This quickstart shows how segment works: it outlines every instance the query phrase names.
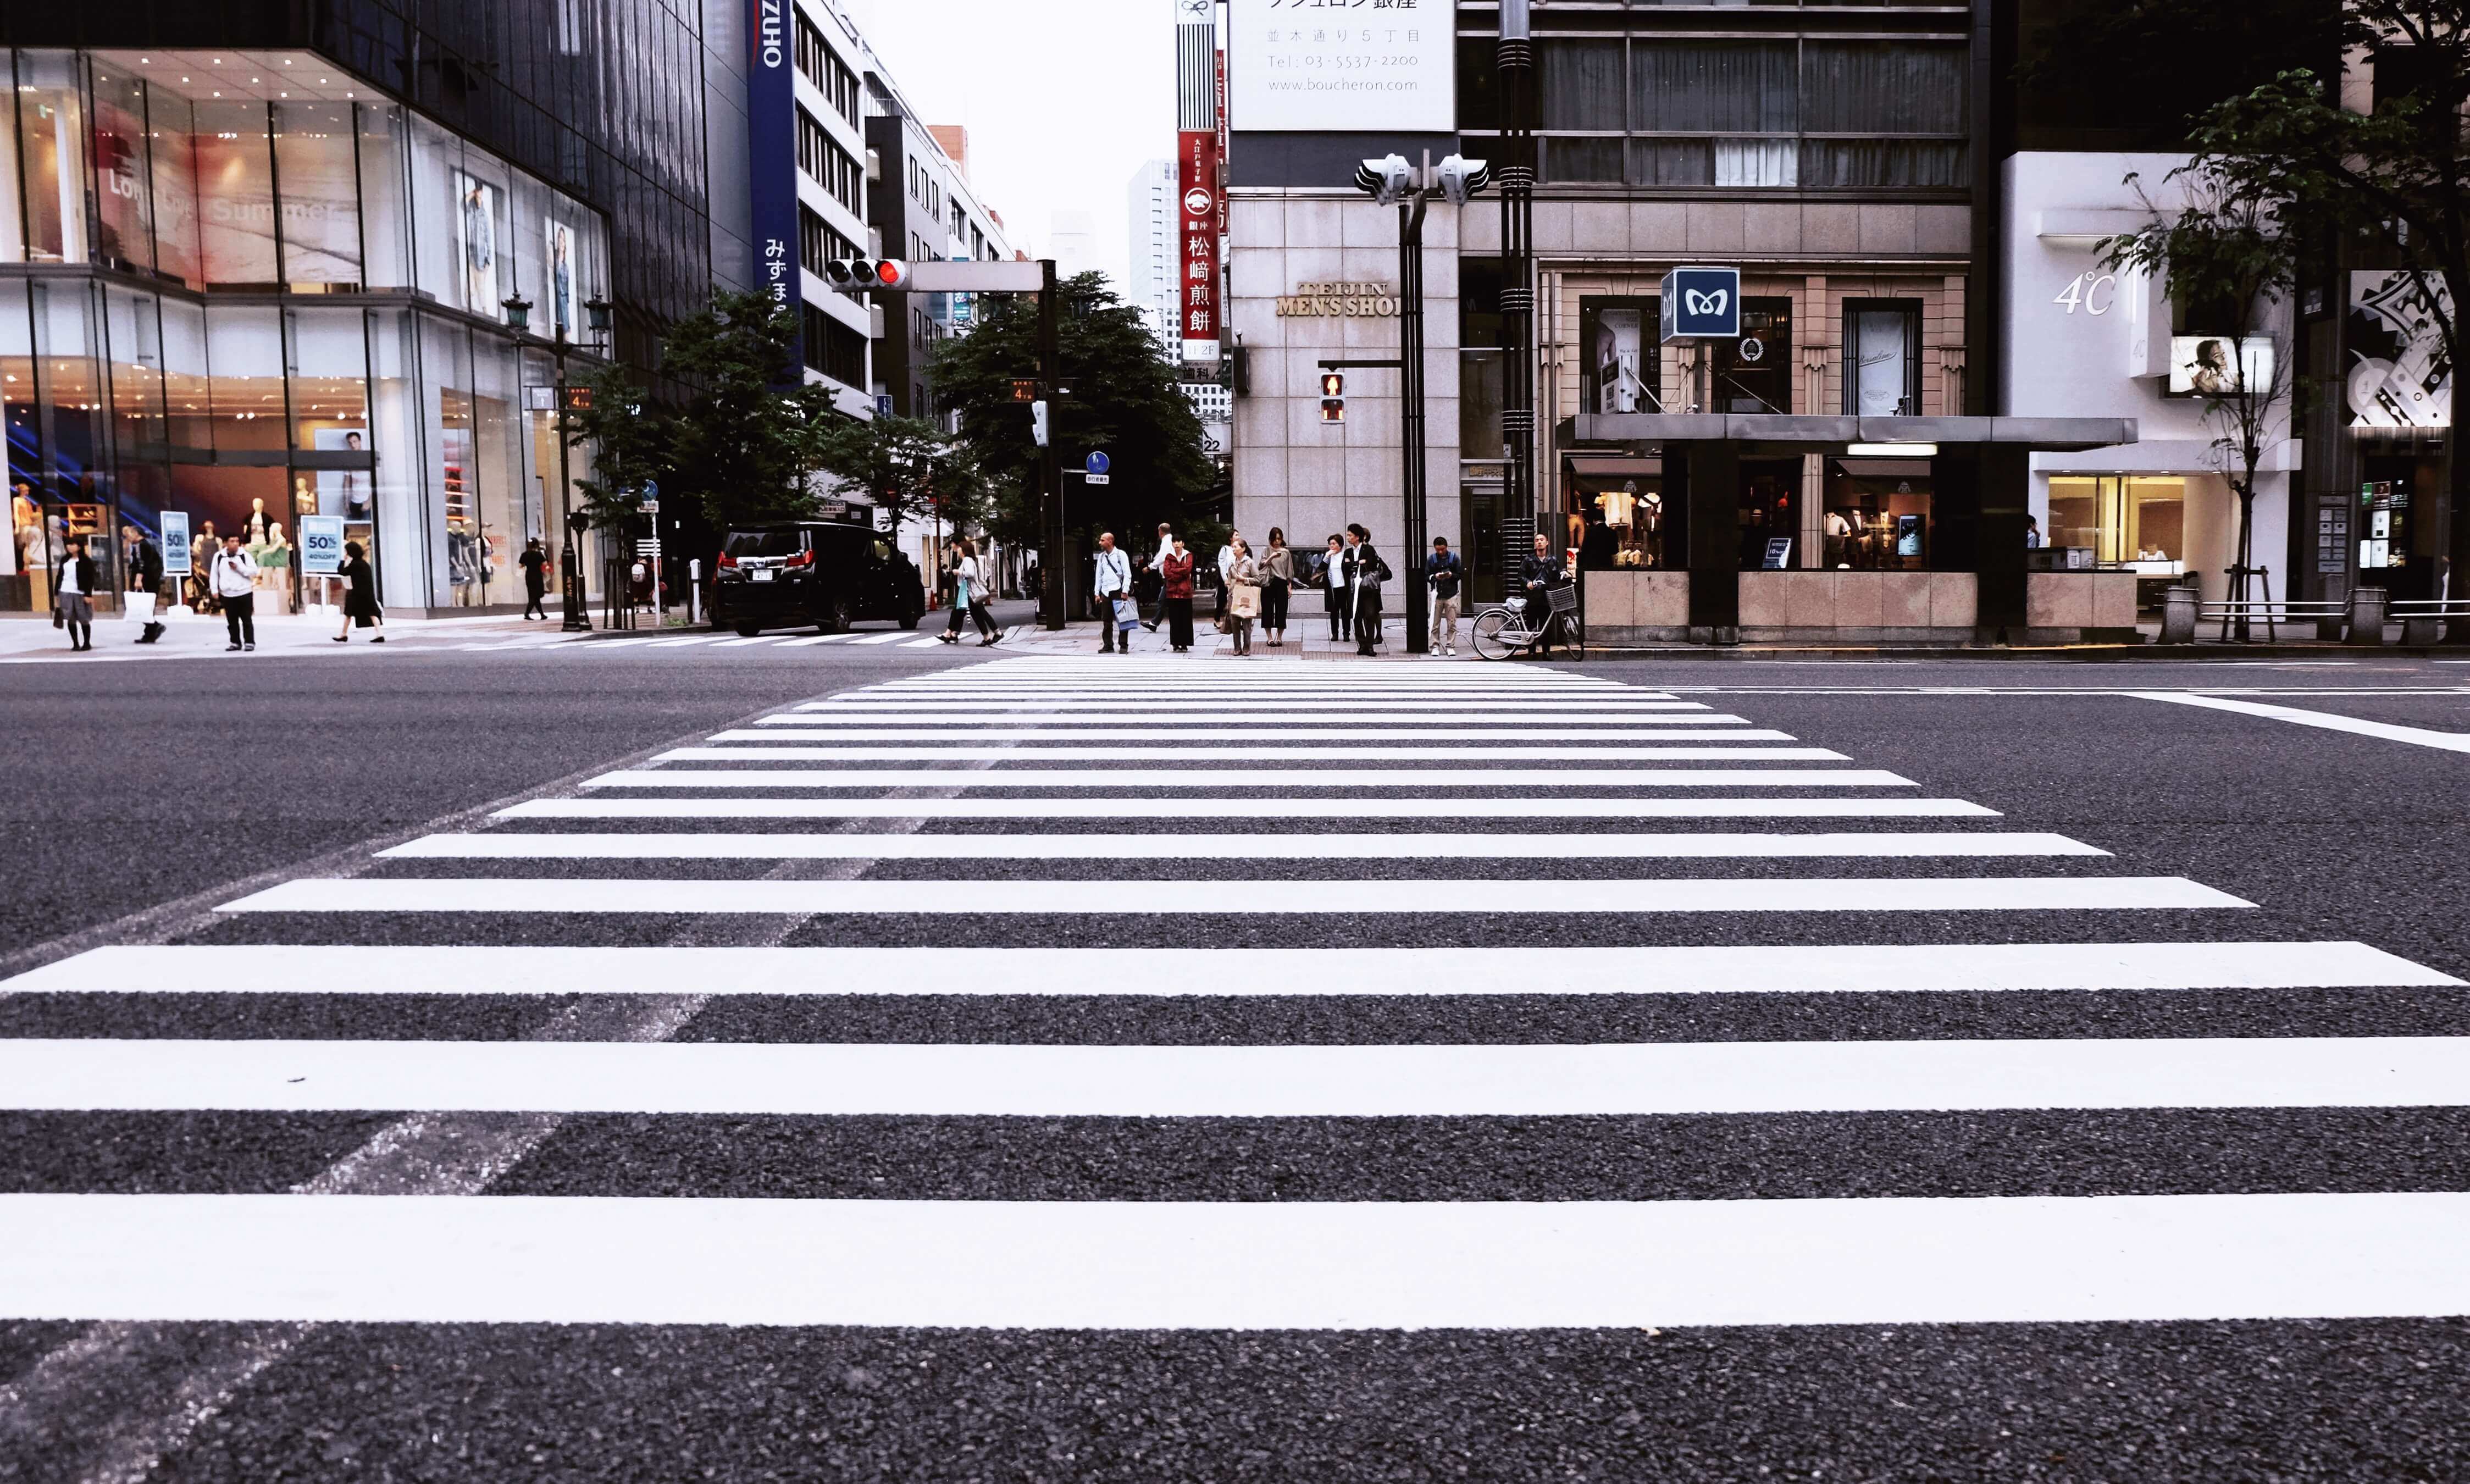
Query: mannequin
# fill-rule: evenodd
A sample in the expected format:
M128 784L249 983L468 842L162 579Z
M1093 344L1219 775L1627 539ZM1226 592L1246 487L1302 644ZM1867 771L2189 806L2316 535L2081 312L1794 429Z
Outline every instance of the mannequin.
M252 498L252 510L244 527L244 541L245 545L256 545L265 543L268 522L263 498Z

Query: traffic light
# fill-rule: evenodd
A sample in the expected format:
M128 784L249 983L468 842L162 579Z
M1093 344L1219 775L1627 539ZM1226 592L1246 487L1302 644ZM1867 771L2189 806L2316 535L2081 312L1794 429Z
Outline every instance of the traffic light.
M910 276L908 265L900 260L857 258L830 260L826 266L825 277L829 286L838 290L855 293L871 290L901 290L908 287Z
M1035 446L1041 448L1047 447L1049 443L1049 406L1043 399L1030 403L1033 441Z
M1344 422L1344 379L1342 373L1335 371L1323 371L1320 376L1320 420L1325 424L1340 424Z

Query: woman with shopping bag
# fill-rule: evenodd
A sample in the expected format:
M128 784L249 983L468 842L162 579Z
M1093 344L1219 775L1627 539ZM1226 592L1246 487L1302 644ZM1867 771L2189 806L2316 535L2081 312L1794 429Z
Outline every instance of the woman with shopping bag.
M1252 628L1262 609L1262 568L1243 538L1239 535L1231 539L1232 559L1228 568L1228 622L1233 640L1233 653L1239 656L1249 656Z

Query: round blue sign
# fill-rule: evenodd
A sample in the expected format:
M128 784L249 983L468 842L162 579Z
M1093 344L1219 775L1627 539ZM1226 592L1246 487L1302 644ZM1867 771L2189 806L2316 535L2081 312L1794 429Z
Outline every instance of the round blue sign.
M1108 457L1104 452L1091 452L1084 458L1084 472L1093 475L1106 475L1111 466Z

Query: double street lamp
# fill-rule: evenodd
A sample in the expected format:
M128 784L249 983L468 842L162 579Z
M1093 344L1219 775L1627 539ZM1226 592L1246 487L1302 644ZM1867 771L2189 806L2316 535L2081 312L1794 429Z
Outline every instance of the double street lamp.
M1397 205L1400 213L1400 356L1395 364L1401 375L1403 513L1401 535L1413 595L1406 604L1407 651L1413 654L1429 653L1429 594L1422 580L1426 535L1429 453L1425 432L1423 313L1423 225L1430 197L1438 195L1454 205L1462 205L1484 188L1492 176L1488 163L1452 154L1435 165L1427 150L1418 167L1397 153L1362 162L1355 182L1380 205ZM1322 361L1323 367L1386 364L1378 361Z
M587 632L591 629L578 566L577 535L588 526L588 517L579 511L571 511L565 519L560 562L563 632ZM572 490L568 425L570 393L566 374L567 359L571 346L563 318L554 326L550 345L556 365L555 408L562 498L571 500ZM583 303L589 328L595 336L594 349L605 351L613 305L596 294ZM528 316L532 304L519 293L502 301L508 323L519 344L530 342Z

